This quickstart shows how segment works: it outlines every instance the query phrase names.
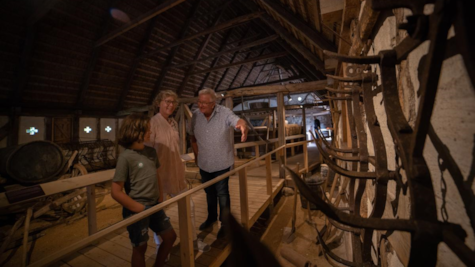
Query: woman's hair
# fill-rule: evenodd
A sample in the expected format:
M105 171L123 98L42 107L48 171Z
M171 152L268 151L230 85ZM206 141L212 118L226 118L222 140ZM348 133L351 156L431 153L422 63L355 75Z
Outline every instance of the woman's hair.
M170 90L162 90L164 91L160 91L158 95L155 98L153 102L153 106L157 112L159 107L161 101L166 98L171 96L172 97L176 100L178 99L178 95L174 92Z
M123 121L120 127L119 131L118 144L126 148L128 148L136 141L140 142L144 142L144 137L147 131L149 126L150 119L147 115L136 113L138 114L133 114L126 117Z
M216 98L217 99L215 91L211 89L207 88L205 89L203 89L199 91L199 95L207 94L211 96L211 100L214 102L216 102Z

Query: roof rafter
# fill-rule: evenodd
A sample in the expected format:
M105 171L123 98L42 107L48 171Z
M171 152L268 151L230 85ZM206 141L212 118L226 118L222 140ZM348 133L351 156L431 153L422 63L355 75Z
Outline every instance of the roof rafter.
M95 42L95 48L102 45L126 32L147 21L158 15L179 4L186 0L167 0L153 9L147 12L116 29L104 36Z
M275 64L275 61L270 63L266 63L270 60L266 60L266 62L260 70L253 83L251 84L256 84L257 80L258 82L259 77L266 67L268 65L272 65L271 69Z
M18 70L16 82L16 86L17 90L13 92L11 96L12 102L16 105L20 105L23 91L27 83L28 69L29 62L31 57L36 37L37 27L37 23L55 6L58 0L47 0L38 7L35 10L29 17L27 20L27 31L23 47Z
M228 88L231 88L232 84L234 83L236 79L239 75L241 71L244 66L245 65L241 65L235 75L230 84ZM252 52L248 52L246 56L245 55L245 60L249 59L250 55L251 57Z
M229 39L233 30L234 29L230 29L226 34L221 45L219 49L219 51L222 51L228 44L227 42ZM199 89L198 87L198 91L203 89L209 79L210 73L207 73L201 83ZM215 67L217 63L219 60L220 56L217 56L213 61L210 67Z
M285 40L296 50L300 53L306 58L320 71L324 73L325 72L324 65L323 61L314 54L298 40L291 34L282 26L278 23L274 21L271 17L267 15L261 16L261 20L265 23L277 33Z
M227 91L232 90L243 88L251 87L264 86L279 83L288 82L296 80L300 80L304 78L306 77L304 77L299 75L297 76L290 77L282 80L279 80L268 82L257 84L256 84L245 86L236 87L227 89Z
M174 46L168 55L166 60L155 83L155 84L149 99L149 104L151 104L159 91L163 84L164 79L168 71L167 66L169 66L173 60L178 50L179 46ZM190 26L194 19L197 14L198 9L202 1L203 0L197 0L194 4L186 21L182 29L178 39L185 37L188 32ZM138 60L142 59L143 55L138 56Z
M269 36L249 43L230 49L224 50L212 55L205 58L200 58L202 59L187 62L179 64L175 64L168 67L170 68L178 68L198 63L203 62L210 59L226 54L235 52L239 51L243 49L252 47L271 42L280 37L276 33L276 35Z
M241 84L241 86L243 86L256 66L258 62L254 62L256 63L253 63L253 65L250 69L250 70ZM263 48L261 52L260 51L259 56L263 55L264 51L265 53L266 48Z
M210 33L205 36L198 49L196 53L193 61L197 61L201 56L205 50L211 38L213 33ZM193 72L195 67L195 63L193 63L188 69L186 72L185 76L180 85L177 91L180 96L187 84L192 72ZM225 6L215 18L212 24L212 27L215 27L223 16L226 10L230 5L233 1L230 1L225 4Z
M310 73L311 78L312 76L319 79L324 79L326 76L324 74L317 71L315 69L307 60L309 58L307 58L293 49L288 43L284 42L279 42L279 45L289 52L290 55L300 64L301 64L304 69Z
M256 12L241 16L225 22L214 27L209 28L205 30L173 42L167 45L158 48L150 52L143 55L143 57L149 57L168 49L179 45L199 37L205 35L238 26L261 16L264 12Z
M293 14L285 9L284 7L277 3L271 0L259 0L260 3L270 9L282 19L293 27L309 40L315 46L322 50L326 50L335 52L337 50L335 45L334 45L329 41L319 32L311 28L304 22L298 18Z
M146 46L149 41L154 28L155 28L157 20L157 17L154 17L150 22L144 38L143 39L138 49L136 57L135 57L131 67L128 74L124 89L122 91L117 105L116 108L118 111L122 107L126 97L129 91L132 84L133 78L135 74L137 68L140 62L140 56L143 52Z
M99 56L100 48L93 46L89 62L84 74L81 85L79 89L78 96L76 103L76 108L82 108L82 107L87 90L89 86L91 76L95 67ZM101 36L107 31L109 24L109 16L106 15L109 13L110 6L111 7L119 0L111 0L110 4L106 11L102 24L99 36Z
M221 77L218 83L215 88L215 91L217 91L219 87L220 87L222 83L225 79L229 71L229 67L228 69L227 67L221 76ZM233 63L235 59L239 53L237 52L235 52L232 57L230 61L230 63ZM249 27L244 36L245 36L250 32L250 28ZM209 71L208 74L210 73Z
M219 66L216 67L203 70L196 71L190 74L191 75L195 75L214 71L226 68L228 68L241 65L255 62L271 58L285 57L288 53L285 51L282 51L274 53L268 54L261 56L237 62Z

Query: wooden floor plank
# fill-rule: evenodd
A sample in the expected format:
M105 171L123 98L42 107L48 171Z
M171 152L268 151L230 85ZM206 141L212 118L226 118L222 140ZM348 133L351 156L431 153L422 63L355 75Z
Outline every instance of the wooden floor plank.
M75 253L68 257L64 259L64 263L65 261L69 266L76 267L81 267L85 266L92 267L99 267L104 266L96 261L89 258L77 252L75 252Z
M100 243L97 247L117 256L118 257L126 261L131 262L132 250L131 248L126 248L123 246L117 244L108 240L103 241L105 242Z
M93 259L99 263L107 267L125 267L130 265L130 262L118 257L115 255L99 248L94 246L89 246L78 251L78 252L91 259Z

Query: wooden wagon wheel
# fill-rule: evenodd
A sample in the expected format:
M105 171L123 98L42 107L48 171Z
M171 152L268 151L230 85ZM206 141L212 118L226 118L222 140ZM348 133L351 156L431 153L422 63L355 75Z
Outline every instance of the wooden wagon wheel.
M70 200L62 205L63 210L64 210L70 214L73 214L81 211L86 208L87 196L85 192L75 197ZM71 178L80 176L88 174L88 172L84 165L78 163L73 165L73 169L71 173ZM106 189L97 185L95 188L96 194L95 203L96 201L96 206L100 204L104 199L104 196L108 194Z
M68 213L70 214L74 214L81 211L81 210L85 208L86 201L86 195L87 194L83 193L62 204L62 209ZM79 164L74 164L73 167L71 174L71 178L85 175L88 173L86 169L82 164L78 163Z

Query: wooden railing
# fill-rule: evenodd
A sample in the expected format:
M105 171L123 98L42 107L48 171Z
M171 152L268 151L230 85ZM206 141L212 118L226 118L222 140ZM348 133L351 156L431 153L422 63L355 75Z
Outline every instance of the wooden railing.
M132 216L100 231L97 231L96 215L94 189L95 185L101 183L111 180L115 170L110 170L94 173L79 177L47 183L40 185L45 193L41 197L84 187L87 187L87 193L89 207L88 212L88 218L89 236L73 244L37 261L28 266L46 266L56 262L68 255L78 250L91 244L107 235L136 222L174 203L178 203L179 223L179 229L181 256L181 266L194 266L194 255L192 235L192 226L190 214L190 199L191 195L212 185L232 175L238 173L239 179L240 197L241 217L241 223L247 230L253 225L268 206L272 205L274 197L277 192L273 192L271 169L271 156L285 148L303 145L305 166L308 170L308 162L307 143L311 141L303 141L295 143L283 145L264 155L258 157L253 160L230 171L216 178L157 205L138 214ZM266 172L266 191L268 198L255 215L249 218L249 213L247 179L247 168L251 165L265 158ZM9 205L4 192L0 196L0 208ZM224 260L231 249L228 246L221 258Z

